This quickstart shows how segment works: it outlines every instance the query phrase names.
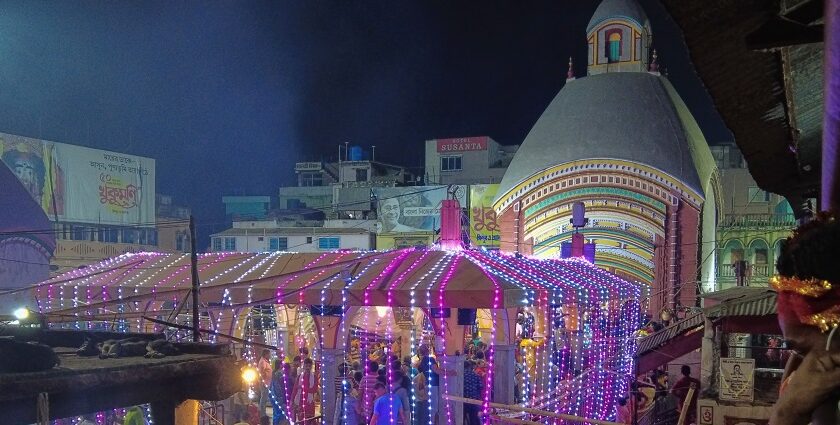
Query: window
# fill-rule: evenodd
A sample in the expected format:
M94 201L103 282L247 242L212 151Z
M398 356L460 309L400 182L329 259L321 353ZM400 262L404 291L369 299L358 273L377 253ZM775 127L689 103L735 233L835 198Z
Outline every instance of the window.
M368 176L367 169L360 168L355 170L356 172L356 177L355 181L360 182L364 182L368 180Z
M756 187L748 187L748 203L765 203L770 201L770 193L762 190Z
M113 243L117 243L119 238L119 230L111 228L106 228L103 230L102 241L104 242Z
M217 237L215 238L213 238L213 251L217 252L222 251L222 242L221 238Z
M754 263L758 265L764 265L768 264L768 250L765 248L756 248L754 254Z
M339 237L322 237L318 239L318 248L321 250L330 250L339 249L340 244Z
M179 232L176 235L176 250L181 251L185 251L187 250L186 245L187 247L187 236L185 233ZM215 249L215 245L218 240L218 238L214 238L214 251Z
M286 237L274 237L269 239L269 250L276 251L285 251L288 247L288 242Z
M306 242L307 244L311 244L312 242L312 237L306 237Z
M323 174L320 172L304 172L300 174L299 182L301 187L306 187L323 186Z
M136 243L137 237L137 233L135 230L127 229L123 229L122 232L122 243L126 243L131 244Z
M458 171L462 170L462 158L459 156L446 156L441 158L441 171Z
M227 251L235 251L236 249L236 238L232 237L226 237L224 240L224 249Z
M607 54L608 62L619 62L621 55L621 32L611 32L608 37Z

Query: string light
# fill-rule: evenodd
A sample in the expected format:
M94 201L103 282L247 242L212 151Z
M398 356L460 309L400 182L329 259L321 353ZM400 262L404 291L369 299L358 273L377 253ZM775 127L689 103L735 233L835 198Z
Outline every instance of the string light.
M406 288L412 320L425 292L425 311L453 308L461 301L447 298L447 285L468 263L477 266L492 285L492 305L483 305L494 310L519 306L534 317L533 329L541 343L519 348L526 365L526 385L521 404L597 419L611 419L613 401L631 381L633 370L634 332L640 323L641 285L624 281L581 259L539 260L486 251L445 252L412 248L388 252L324 252L293 274L277 279L274 302L281 305L289 301L284 293L289 285L300 289L294 302L314 301L310 295L319 291L322 312L330 303L328 297L340 276L318 281L351 261L357 261L364 266L341 284L341 304L343 316L354 292L361 290L361 324L366 327L374 306L386 307L385 341L393 338L392 320L396 322L395 307L405 307ZM46 282L35 291L38 309L47 313L69 307L78 319L66 325L79 328L84 317L115 303L117 317L131 307L138 311L141 299L153 312L162 298L178 303L177 295L190 284L188 255L143 253L120 256L80 270L75 270ZM258 290L266 290L265 283L287 266L281 259L293 254L272 252L256 254L228 253L205 254L200 257L199 271L206 278L201 284L221 289L223 307L213 319L218 330L223 317L231 317L233 326L242 321L236 301L252 304ZM491 312L490 344L487 354L488 369L483 396L483 414L488 415L495 372L497 328L496 315ZM449 319L441 319L434 335L443 341L440 354L446 354ZM451 403L445 402L443 407L448 425L454 421ZM413 331L410 337L410 355L414 358L418 341ZM360 333L364 354L373 338L369 335ZM316 347L323 366L326 355L322 339ZM442 390L448 394L452 381L444 373ZM578 335L564 333L573 321L577 323ZM329 384L321 374L322 400ZM385 346L385 359L394 352L391 346ZM351 323L342 317L340 332ZM247 291L233 291L237 284L247 287ZM319 334L327 334L322 320ZM519 294L512 306L510 294ZM246 349L245 358L252 358L253 353ZM278 340L283 355L285 341ZM245 348L252 347L251 341L246 338ZM389 385L391 369L386 363ZM242 299L234 300L234 294L242 294ZM412 415L418 406L412 403ZM343 415L349 414L344 404Z

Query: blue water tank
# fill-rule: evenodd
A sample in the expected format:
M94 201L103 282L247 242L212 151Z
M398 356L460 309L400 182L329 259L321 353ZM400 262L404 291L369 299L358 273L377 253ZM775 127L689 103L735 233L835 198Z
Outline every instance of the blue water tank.
M360 161L362 160L363 152L361 146L351 146L350 148L349 159L351 161Z

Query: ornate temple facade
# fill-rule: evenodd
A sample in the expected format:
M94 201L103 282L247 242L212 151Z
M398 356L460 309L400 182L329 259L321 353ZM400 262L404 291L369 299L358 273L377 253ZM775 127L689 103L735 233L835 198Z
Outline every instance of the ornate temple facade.
M586 28L589 48L587 77L575 78L571 63L566 83L530 131L505 174L494 202L501 229L500 250L545 258L560 256L561 244L569 241L576 230L583 234L586 242L596 244L596 264L628 279L651 285L650 311L695 305L698 287L714 288L715 268L715 229L720 203L718 171L706 141L692 115L667 78L659 73L655 50L651 50L652 30L643 9L633 0L603 0ZM573 203L584 202L589 222L585 227L575 230L570 223Z

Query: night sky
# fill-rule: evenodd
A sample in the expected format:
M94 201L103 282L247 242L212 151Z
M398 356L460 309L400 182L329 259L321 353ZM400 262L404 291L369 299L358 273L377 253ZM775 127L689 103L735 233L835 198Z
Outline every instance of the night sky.
M221 196L233 194L276 195L278 186L294 184L293 162L335 158L338 144L376 145L377 159L421 169L424 139L487 135L504 144L519 144L564 82L569 55L574 57L578 76L585 74L585 28L599 0L552 0L523 2L373 1L223 1L61 2L5 0L0 5L0 131L156 158L158 193L175 195L177 203L192 206L205 247L209 233L224 229ZM710 143L732 140L691 66L675 24L656 0L639 0L650 17L661 64L667 68L672 82L693 112Z

